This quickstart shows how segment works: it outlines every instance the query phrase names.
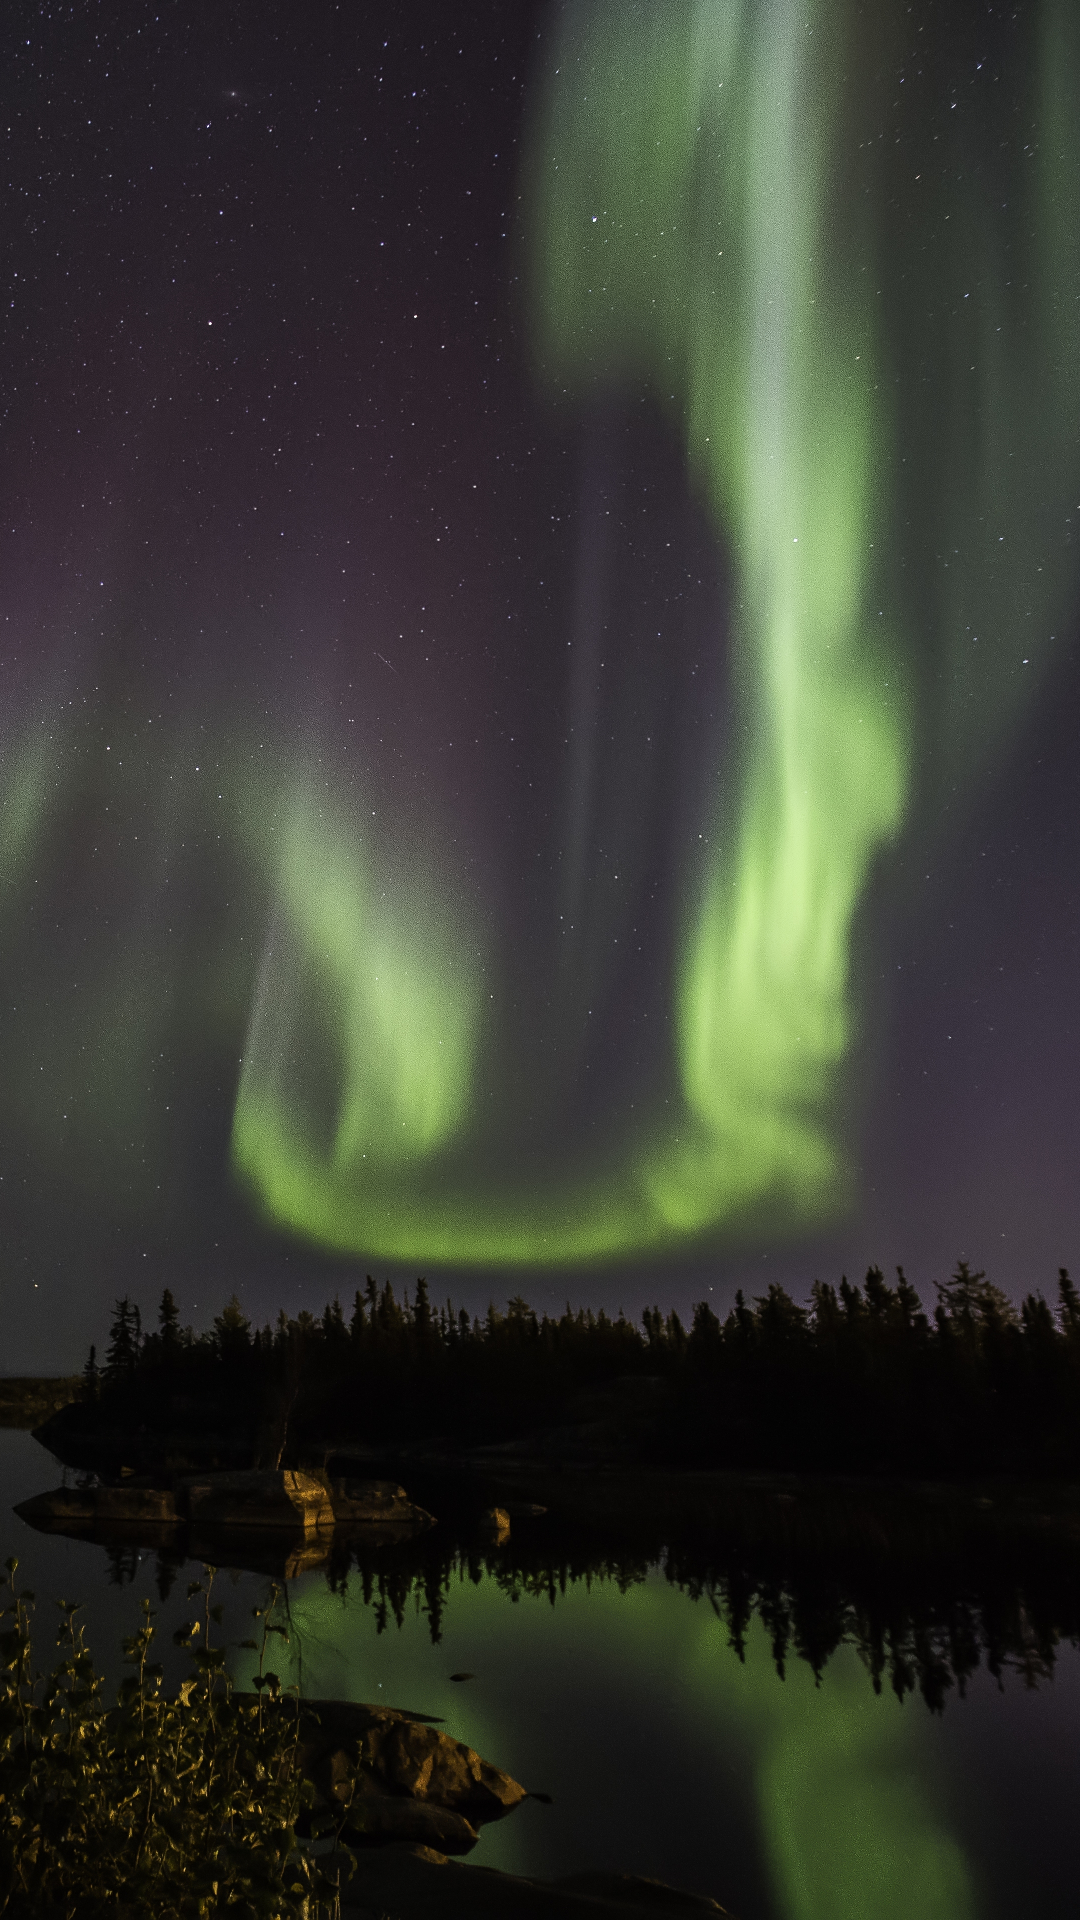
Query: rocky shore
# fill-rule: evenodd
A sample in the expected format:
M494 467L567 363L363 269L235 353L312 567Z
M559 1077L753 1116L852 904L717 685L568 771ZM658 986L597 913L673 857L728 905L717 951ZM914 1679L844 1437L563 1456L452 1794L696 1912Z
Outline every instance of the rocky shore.
M299 1760L316 1791L315 1809L345 1816L341 1838L351 1847L388 1843L424 1844L448 1855L463 1855L475 1847L481 1826L506 1816L529 1797L528 1790L463 1743L442 1732L430 1717L377 1706L334 1700L305 1701L301 1717Z
M280 1529L306 1534L331 1529L338 1523L417 1527L433 1524L432 1516L409 1500L404 1488L385 1481L357 1481L290 1469L275 1469L172 1476L167 1483L131 1476L113 1484L59 1488L33 1497L14 1509L22 1518L39 1527L66 1531L108 1523L172 1527L187 1522L204 1527Z
M325 1563L335 1543L365 1535L384 1544L411 1539L435 1523L432 1515L409 1499L403 1487L385 1480L357 1480L289 1468L149 1477L130 1474L114 1482L56 1488L31 1497L14 1508L19 1517L39 1531L118 1544L126 1541L216 1565L241 1566L288 1580Z

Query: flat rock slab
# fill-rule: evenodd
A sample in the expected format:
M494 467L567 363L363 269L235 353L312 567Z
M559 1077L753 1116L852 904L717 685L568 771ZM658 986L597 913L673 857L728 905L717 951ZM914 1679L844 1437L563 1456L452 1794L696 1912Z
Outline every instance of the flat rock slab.
M650 1914L658 1920L702 1920L710 1915L725 1920L725 1910L710 1897L678 1891L655 1881L626 1874L585 1873L555 1882L519 1877L492 1869L446 1860L431 1848L389 1848L358 1854L355 1872L343 1887L342 1920L377 1920L378 1916L393 1914L394 1920L588 1920L588 1916L643 1920Z
M430 1514L410 1501L402 1487L386 1481L327 1481L324 1475L297 1470L260 1469L187 1473L174 1476L175 1491L129 1479L116 1486L60 1488L34 1497L15 1508L21 1518L41 1531L84 1533L139 1528L190 1527L189 1552L216 1564L233 1565L238 1535L245 1566L255 1550L259 1566L285 1579L328 1559L335 1522L342 1532L364 1533L386 1543L407 1539L435 1522Z

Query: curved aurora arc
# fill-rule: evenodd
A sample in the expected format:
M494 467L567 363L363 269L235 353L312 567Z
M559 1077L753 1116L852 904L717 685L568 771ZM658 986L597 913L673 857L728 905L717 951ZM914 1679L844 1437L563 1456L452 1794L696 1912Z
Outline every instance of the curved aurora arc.
M685 909L669 1019L681 1110L668 1106L597 1168L563 1180L478 1181L464 1151L484 1099L484 934L456 909L447 872L383 847L299 787L286 824L263 845L277 900L233 1118L233 1165L267 1218L326 1247L406 1260L543 1265L673 1249L704 1237L813 1229L842 1211L851 1187L838 1134L842 1074L855 1032L850 963L853 923L876 859L898 837L913 790L916 704L903 611L890 615L896 435L872 193L862 188L856 80L844 77L855 12L817 0L667 0L661 5L609 1L566 11L534 124L527 197L534 338L543 373L572 394L612 380L651 388L680 422L689 470L732 560L731 673L741 723L736 767L716 776L714 854L701 866L686 860ZM1047 154L1029 186L1051 299L1034 297L1029 360L1054 363L1058 404L1074 398L1074 323L1058 282L1076 270L1067 188L1077 176L1066 107L1076 39L1061 8L1044 9L1040 106ZM335 1112L329 1120L305 1100L301 1011L314 994L335 1010ZM967 483L971 515L1018 506L1007 494L1008 434ZM1076 458L1063 441L1046 455L1073 488Z

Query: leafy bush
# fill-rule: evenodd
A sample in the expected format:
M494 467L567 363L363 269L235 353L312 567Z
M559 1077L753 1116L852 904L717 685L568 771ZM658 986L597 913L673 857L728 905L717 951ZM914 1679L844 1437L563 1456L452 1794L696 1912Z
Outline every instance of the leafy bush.
M132 1672L121 1681L115 1706L109 1706L73 1602L59 1601L58 1661L45 1677L33 1671L31 1629L34 1595L15 1588L16 1560L8 1559L0 1589L0 1793L0 1914L44 1920L92 1920L99 1914L138 1920L198 1920L222 1914L256 1920L334 1912L338 1891L312 1847L297 1839L297 1820L311 1828L312 1787L298 1768L299 1700L283 1696L276 1674L264 1669L271 1637L288 1637L275 1618L280 1595L274 1588L267 1606L254 1611L262 1640L242 1643L261 1655L254 1697L234 1693L223 1649L211 1645L211 1630L223 1610L211 1604L213 1570L187 1590L202 1614L173 1637L191 1653L194 1672L171 1697L164 1691L162 1666L152 1661L155 1615L145 1600L141 1628L122 1644ZM315 1837L337 1839L332 1823L314 1821Z

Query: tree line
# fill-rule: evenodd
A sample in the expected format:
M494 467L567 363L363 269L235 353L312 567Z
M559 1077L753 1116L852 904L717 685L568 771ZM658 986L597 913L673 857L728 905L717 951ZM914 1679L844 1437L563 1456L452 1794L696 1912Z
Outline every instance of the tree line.
M923 1474L1019 1471L1057 1475L1080 1472L1080 1296L1066 1269L1060 1269L1054 1304L1031 1292L1018 1309L987 1278L961 1260L928 1311L900 1268L892 1285L872 1266L861 1285L815 1282L804 1306L775 1284L751 1302L739 1290L725 1318L701 1300L685 1325L676 1310L646 1309L639 1322L584 1308L539 1316L520 1295L480 1317L433 1301L423 1278L401 1298L369 1277L347 1313L339 1300L259 1328L251 1324L235 1295L203 1334L182 1327L171 1291L162 1295L154 1331L144 1331L137 1303L117 1301L102 1366L93 1347L83 1378L95 1420L156 1431L210 1424L246 1432L258 1464L285 1464L318 1442L386 1444L436 1437L463 1446L513 1440L561 1427L568 1449L621 1450L658 1463Z

